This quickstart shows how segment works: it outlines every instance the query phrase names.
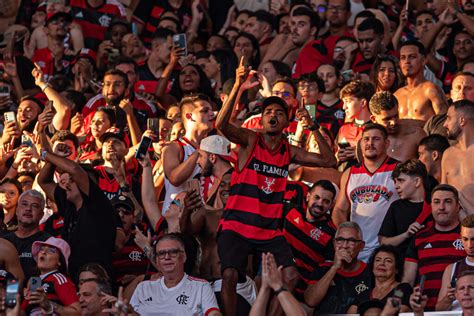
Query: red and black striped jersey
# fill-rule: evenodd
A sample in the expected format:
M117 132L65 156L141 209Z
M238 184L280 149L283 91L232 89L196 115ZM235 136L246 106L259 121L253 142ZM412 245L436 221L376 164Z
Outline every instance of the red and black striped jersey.
M50 300L60 305L64 306L68 306L74 303L79 301L76 288L73 282L68 277L61 273L57 271L53 271L48 274L41 276L42 282L41 288L43 288L46 294L48 300ZM42 315L39 305L30 305L28 299L24 298L26 299L22 302L21 309L24 311L26 311L28 315Z
M122 193L121 189L118 183L113 175L107 172L105 166L100 165L93 168L97 171L98 179L98 186L103 192L109 200L111 200ZM134 159L126 165L126 181L132 188L134 183L133 179L132 174L136 174L138 171L138 164Z
M158 27L162 13L169 11L175 13L179 17L182 29L185 30L190 25L192 17L192 13L185 0L182 5L177 9L170 5L167 0L147 0L145 1L139 1L139 2L135 10L133 20L136 22L144 25L144 29L142 34L142 38L145 44L149 45L151 42L152 36Z
M428 295L428 300L426 310L433 311L436 305L439 291L441 287L443 272L448 265L462 259L466 256L462 243L460 235L460 225L449 231L438 231L435 226L429 227L416 234L411 243L407 251L407 255L405 261L418 263L418 276L426 275L424 294Z
M322 126L327 128L332 134L333 139L337 135L340 128L344 123L345 113L343 109L343 101L339 98L334 104L327 105L318 100L317 106L316 117L317 122Z
M241 170L235 169L232 176L230 193L226 205L221 224L222 230L231 230L244 237L253 240L262 241L269 240L282 235L283 200L287 184L288 168L291 159L290 146L284 137L278 147L274 150L269 149L261 133L257 133L257 139L245 165Z
M101 6L94 8L89 5L86 0L70 0L70 5L74 21L76 22L81 26L84 37L85 47L97 51L99 45L105 38L105 34L113 19L116 18L126 18L126 11L122 4L117 0L105 0Z
M141 248L136 244L134 240L133 234L119 252L113 252L113 265L116 279L120 284L122 279L125 275L137 275L147 274L147 270L151 274L156 273L156 269L148 269L151 267L150 262L143 252Z
M336 228L331 219L313 222L309 222L306 218L305 213L294 208L287 213L285 218L284 229L284 236L292 250L296 265L300 274L307 285L313 269L320 264L328 260L333 260L334 254L334 250L332 242L336 232Z

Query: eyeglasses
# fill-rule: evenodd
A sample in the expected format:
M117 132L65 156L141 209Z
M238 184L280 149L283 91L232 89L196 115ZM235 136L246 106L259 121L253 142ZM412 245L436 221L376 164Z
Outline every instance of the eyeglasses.
M337 13L341 12L346 11L346 7L344 6L328 6L327 9L327 11L333 11Z
M159 259L165 259L167 255L171 258L176 258L178 254L184 252L183 250L177 249L169 249L167 250L161 250L157 252L157 255Z
M280 98L287 99L293 97L293 94L289 93L291 92L285 91L281 91L275 90L277 91L272 91L272 95L275 96L282 97Z
M346 242L350 245L355 245L357 243L362 242L362 240L360 240L352 238L348 238L348 239L342 237L338 237L334 239L338 244L344 244Z
M49 254L54 254L58 253L58 249L54 247L45 246L45 245L40 247L40 251L45 252Z
M171 202L171 204L173 204L180 208L181 208L183 207L180 201L176 199L173 199Z

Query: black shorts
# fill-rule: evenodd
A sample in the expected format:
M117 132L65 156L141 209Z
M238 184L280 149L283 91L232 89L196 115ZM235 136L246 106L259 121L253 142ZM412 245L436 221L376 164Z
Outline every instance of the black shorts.
M245 238L234 232L227 230L220 233L217 239L218 253L221 263L221 272L228 268L233 268L237 270L240 278L246 275L246 271L248 260L248 256L251 254L257 255L260 259L262 253L270 252L274 255L277 265L285 267L294 266L294 261L291 249L283 236L266 241L253 241Z

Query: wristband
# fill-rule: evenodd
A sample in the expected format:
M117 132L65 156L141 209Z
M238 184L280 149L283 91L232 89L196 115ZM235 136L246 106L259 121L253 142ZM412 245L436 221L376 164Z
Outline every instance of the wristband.
M48 87L49 87L51 86L47 83L46 83L44 84L43 84L39 86L43 93Z
M320 127L319 122L318 124L315 120L314 123L314 125L309 127L308 128L309 131L314 131L319 130Z
M281 286L280 288L274 291L275 292L275 296L277 296L281 293L289 290L284 286Z

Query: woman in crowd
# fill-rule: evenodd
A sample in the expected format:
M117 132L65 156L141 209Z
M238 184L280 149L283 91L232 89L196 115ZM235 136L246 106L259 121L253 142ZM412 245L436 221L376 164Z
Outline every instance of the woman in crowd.
M243 55L246 62L254 69L258 69L260 62L260 51L259 44L256 38L252 35L248 33L242 32L236 37L233 49L239 61Z
M89 135L87 136L85 144L81 146L82 151L82 155L80 157L80 161L92 161L97 160L100 156L102 145L100 138L107 130L115 125L116 121L116 117L114 111L110 109L104 107L100 107L96 112L91 120L90 131Z
M5 178L0 181L0 203L3 209L4 217L3 222L7 231L11 231L16 230L17 225L16 210L17 205L19 197L22 192L21 184L15 179Z
M400 297L401 295L401 303L400 312L406 312L410 311L409 298L412 292L411 286L407 283L401 283L401 279L403 274L403 268L404 262L401 255L398 251L396 247L389 245L382 245L374 250L369 261L368 268L372 271L373 279L373 288L369 291L365 291L366 294L357 301L350 307L347 313L350 314L357 314L357 306L369 300L378 299L385 305L386 301L395 294Z
M194 64L188 64L179 72L178 79L174 83L171 89L170 94L174 96L177 100L181 100L184 96L193 94L202 93L207 95L211 100L215 100L215 94L211 85L211 81L207 77L204 71L198 65Z
M376 87L376 92L385 91L395 92L399 88L403 85L403 78L398 66L398 61L396 57L389 55L378 55L373 65L372 70L370 77L372 82Z
M22 310L29 315L34 314L41 311L43 314L76 315L80 315L81 308L78 300L76 287L67 275L68 261L70 253L70 248L67 242L59 238L51 237L44 241L35 241L32 246L32 255L37 264L41 279L31 278L27 290L27 294L22 304ZM37 282L41 282L41 287L39 284L35 285ZM32 290L34 286L36 290Z

